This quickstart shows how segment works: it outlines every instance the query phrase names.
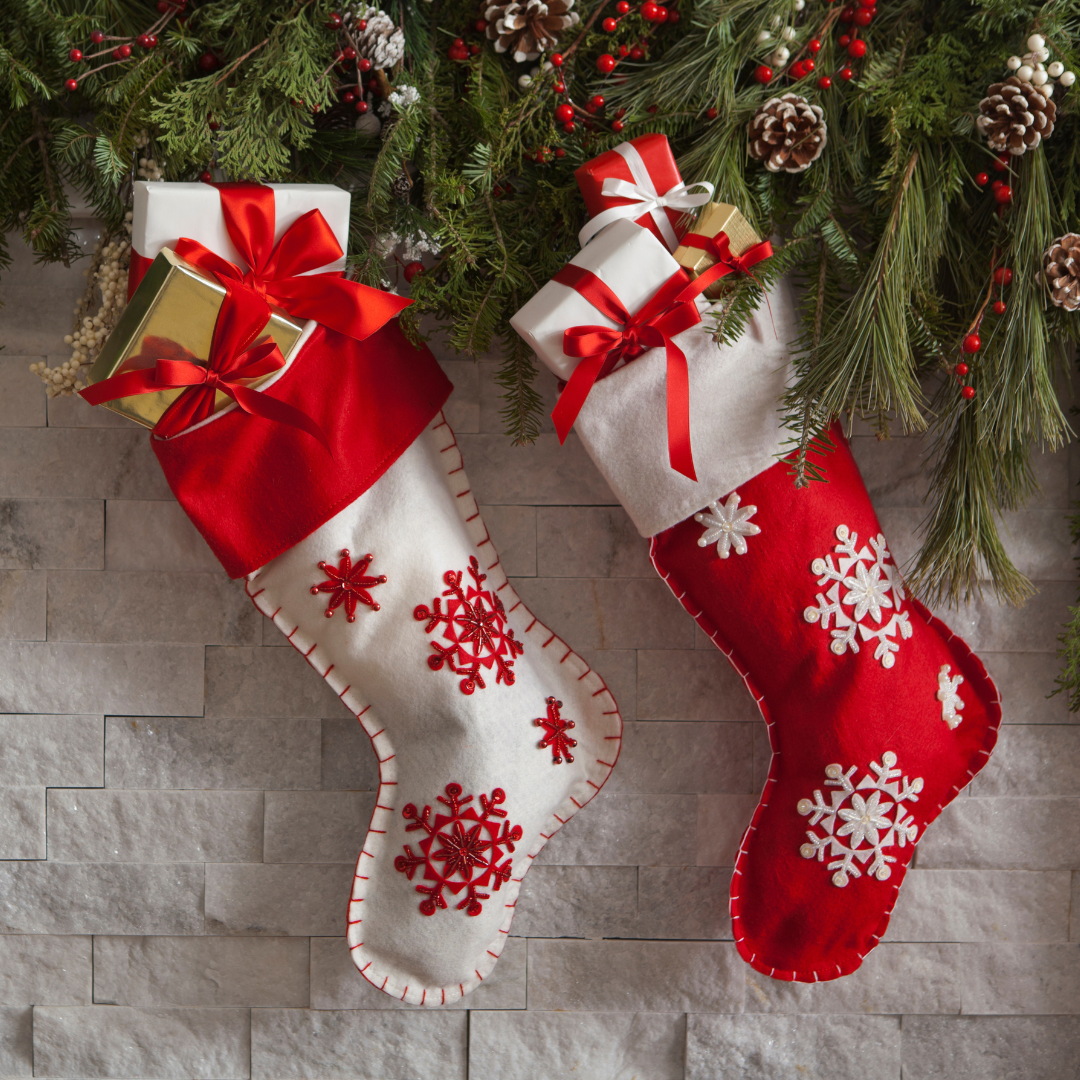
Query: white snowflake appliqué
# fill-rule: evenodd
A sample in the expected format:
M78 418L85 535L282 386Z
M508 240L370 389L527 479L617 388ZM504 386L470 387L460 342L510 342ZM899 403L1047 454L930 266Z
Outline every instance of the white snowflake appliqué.
M739 509L740 497L733 491L722 506L717 499L711 502L704 511L694 515L695 521L706 526L706 531L698 540L698 546L704 548L716 542L718 556L728 559L732 545L739 556L745 554L748 548L745 537L760 534L761 528L748 520L757 512L757 507L752 504Z
M823 629L830 629L830 618L835 620L830 649L838 656L850 648L853 653L859 653L856 629L864 642L877 639L874 656L887 669L894 665L899 646L896 636L907 639L912 636L913 630L907 611L900 611L905 595L900 574L892 560L883 535L870 539L868 547L857 548L858 536L842 524L836 528L837 544L833 550L839 557L834 565L832 554L814 560L811 568L821 586L832 583L826 593L817 593L818 606L805 608L804 617L807 622L820 622ZM865 621L868 615L877 627Z
M896 863L896 858L885 853L885 848L902 847L917 840L918 828L904 803L917 802L924 785L923 778L897 780L902 770L895 769L896 755L890 751L882 754L882 765L871 762L870 771L856 786L851 782L857 767L853 766L845 772L839 763L826 766L826 786L841 789L830 793L830 803L826 803L820 790L815 790L813 800L802 798L796 806L801 816L811 815L809 825L823 828L824 836L811 829L807 831L808 842L800 846L800 855L823 862L828 855L833 885L844 888L850 879L861 877L860 862L869 875L883 882L891 876L890 863ZM858 793L866 790L872 792L866 797Z
M963 676L957 675L950 678L951 665L942 665L938 675L938 688L936 696L942 707L942 719L951 729L955 729L963 719L958 713L964 708L964 702L957 692L959 685L964 682Z

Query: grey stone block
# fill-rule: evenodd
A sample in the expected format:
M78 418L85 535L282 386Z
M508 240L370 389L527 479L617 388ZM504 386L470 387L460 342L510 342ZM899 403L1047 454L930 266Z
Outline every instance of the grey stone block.
M1033 474L1039 489L1034 496L1027 501L1026 508L1031 509L1049 508L1064 509L1070 507L1075 494L1076 482L1070 480L1070 454L1076 445L1075 441L1067 448L1052 452L1038 452L1033 448L1030 459Z
M901 437L879 441L875 436L856 436L850 439L851 450L875 507L922 507L929 488L929 445L924 439Z
M263 795L259 792L181 791L116 791L105 789L51 789L48 794L49 858L58 862L247 862L262 861Z
M676 1014L606 1014L543 1012L518 1013L473 1011L470 1020L470 1075L501 1080L561 1080L578 1076L596 1080L629 1080L632 1076L657 1080L683 1080L683 1053L687 1019Z
M750 970L738 957L733 944L701 942L609 941L566 941L531 939L529 943L528 989L530 1010L554 1010L570 1012L742 1012L744 997L744 972Z
M47 400L48 427L93 427L130 428L132 420L103 407L89 405L78 393L68 397L58 396ZM50 367L62 363L70 356L57 354L46 358Z
M325 719L321 721L321 787L325 790L377 790L379 782L379 771L378 760L368 736L356 717L343 719Z
M0 935L0 1005L83 1005L91 1003L93 973L90 936L18 935ZM0 1075L5 1075L1 1066Z
M772 755L772 750L767 726L762 720L753 725L754 778L753 783L753 791L760 793L763 789L771 767Z
M917 869L907 873L885 937L887 941L1024 942L1051 942L1068 940L1068 922L1070 902L1070 874L1066 871L1039 872L979 870L933 870Z
M71 499L0 499L0 569L101 569L104 564L104 502L100 500L75 498Z
M99 716L80 716L0 715L0 787L42 786L89 787L101 786L104 782L103 761L103 718Z
M903 1020L902 1059L904 1080L1064 1080L1076 1077L1080 1050L1080 1017L943 1017L909 1016Z
M206 650L206 717L292 717L331 718L352 716L337 696L300 653L292 649L280 652L257 648L229 647L210 647Z
M250 1007L307 1007L309 999L309 942L303 938L139 937L95 937L93 954L94 1002L100 1004L147 1007L179 1006Z
M0 863L0 933L49 934L191 934L203 932L203 864L68 864L45 862Z
M609 649L653 649L665 646L692 648L693 624L663 582L657 578L603 579L545 578L520 578L512 582L524 602L542 622L568 641L586 648Z
M512 576L537 576L537 541L536 508L529 506L480 505L479 509L506 574Z
M1080 789L1080 726L1009 725L1002 729L993 755L971 785L971 794L980 797L1037 795L1041 797L1076 795Z
M697 796L697 849L696 862L698 866L734 866L740 840L749 825L758 802L758 795L736 795L711 794Z
M964 980L960 946L937 944L884 944L869 952L859 970L843 978L821 983L778 982L747 967L745 1011L750 1013L825 1014L853 1014L960 1013Z
M574 818L551 839L538 857L537 863L552 865L604 865L608 866L650 864L676 865L694 863L695 833L695 814L694 795L618 795L602 791L594 798L586 812Z
M29 364L45 358L41 356L16 356L6 355L0 358L0 426L11 427L43 427L46 423L46 389L39 376L29 370Z
M636 719L637 681L637 653L633 650L606 650L578 648L575 643L575 650L604 680L616 700L623 721L632 721Z
M486 504L535 505L615 505L617 501L573 432L562 447L554 434L541 434L534 444L509 451L505 435L501 434L462 434L457 439L478 502Z
M133 424L121 429L35 428L0 428L0 496L7 498L132 499L167 499L170 494L159 465L153 455L145 429Z
M1075 724L1080 716L1069 712L1067 695L1061 694L1049 698L1055 688L1055 679L1060 671L1060 662L1054 653L1000 653L980 651L979 655L998 688L1003 703L1003 723L1009 725L1032 724Z
M33 1047L32 1030L33 1010L28 1007L0 1007L0 1077L29 1077L33 1075Z
M709 1016L687 1017L686 1080L846 1080L857 1077L861 1080L898 1080L900 1075L901 1034L899 1017Z
M42 571L0 570L0 640L21 640L44 641L46 636L46 573Z
M0 859L17 859L36 860L46 858L45 805L45 787L0 787Z
M997 602L989 593L956 611L941 605L933 610L976 651L1029 652L1055 652L1062 625L1068 621L1068 607L1076 601L1076 587L1073 581L1042 581L1034 583L1040 591L1020 608Z
M1070 581L1074 576L1074 561L1075 553L1071 540L1068 519L1059 509L1043 509L1025 508L1024 510L1004 513L999 520L999 535L1007 554L1019 571L1035 581Z
M203 647L193 646L129 644L123 645L39 642L35 643L0 643L0 712L83 713L90 712L147 715L197 715L203 712Z
M130 1077L163 1080L245 1080L249 1075L250 1037L248 1009L160 1009L93 1006L89 1007L39 1007L34 1010L34 1068L35 1076L95 1080L123 1080Z
M109 788L230 789L298 789L318 787L320 780L320 735L322 722L314 719L225 719L108 717L105 726L105 777Z
M454 389L443 408L444 415L455 433L474 433L480 431L479 374L479 364L474 360L459 360L449 359L439 356L440 367L453 384Z
M429 1010L423 1012L259 1010L252 1014L251 1080L292 1080L299 1077L314 1080L416 1080L430 1077L442 1080L466 1080L467 1026L466 1013Z
M916 865L921 869L948 868L989 868L1023 870L1076 869L1080 860L1080 800L1056 798L960 798L948 805L937 821L929 826L916 851Z
M994 944L961 945L960 959L963 983L962 996L962 1012L969 1015L1021 1014L1038 1015L1062 1014L1075 1015L1080 1013L1080 949L1070 944Z
M123 572L51 571L49 577L49 639L55 641L101 642L165 642L231 645L256 645L260 643L263 617L249 600L240 582L230 581L223 571L212 573L149 571Z
M760 719L760 711L743 681L723 655L710 643L710 650L677 649L643 650L638 653L638 705L637 716L639 720L749 721ZM682 616L689 626L695 625L683 611Z
M343 791L272 791L265 794L265 823L264 862L271 863L344 863L354 865L360 852L375 803L375 793Z
M407 1005L377 989L360 974L352 960L344 937L330 938L316 937L311 939L311 1008L316 1009L405 1010L423 1010L429 1007ZM476 989L465 997L445 1006L446 1010L506 1009L526 1009L526 962L527 944L525 940L511 937L507 939L501 955L493 970Z
M213 933L306 936L335 936L343 932L346 920L346 907L353 879L354 867L343 864L245 864L206 864L205 908L208 930Z
M732 934L728 900L732 873L729 867L708 867L680 866L676 867L641 867L638 872L638 936L659 939L732 939Z
M754 789L753 728L752 724L724 723L638 722L625 724L618 766L605 786L606 792L661 793L751 793Z
M632 866L549 866L540 864L533 867L524 879L516 905L511 933L523 937L574 938L633 937L637 923L637 868Z
M200 571L222 573L221 566L206 542L176 501L122 500L111 499L106 504L105 567L114 571L154 571L167 572Z
M585 577L646 577L652 579L655 574L649 559L649 541L639 534L622 507L587 507L558 506L541 508L537 512L538 572L543 576L568 578Z

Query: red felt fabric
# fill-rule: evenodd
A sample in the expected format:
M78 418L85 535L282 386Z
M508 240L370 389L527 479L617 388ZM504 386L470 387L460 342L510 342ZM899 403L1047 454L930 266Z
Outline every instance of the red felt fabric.
M913 637L902 640L891 670L874 658L875 641L860 641L860 652L832 653L830 632L803 617L825 590L810 564L835 550L837 525L845 524L858 535L860 548L881 530L858 469L839 430L832 432L838 449L821 459L828 481L797 491L782 461L737 489L743 507L754 504L761 534L747 537L748 553L719 559L715 546L698 547L704 528L691 517L653 538L653 563L684 604L744 678L767 720L773 752L772 767L757 810L741 845L730 894L734 934L740 954L758 971L785 980L820 981L851 973L884 933L914 845L886 849L897 861L884 882L865 873L838 888L827 863L800 855L811 820L795 808L820 789L827 804L834 787L825 786L827 765L858 766L854 781L870 773L870 764L892 750L905 777L924 779L918 802L905 803L919 829L917 837L985 764L996 740L1001 713L998 693L977 656L917 601L903 600L913 627ZM955 730L944 723L937 695L939 669L946 664L965 678L958 691L965 704Z
M632 201L624 198L604 196L602 190L604 178L611 177L632 182L633 177L625 158L612 149L583 164L575 172L575 177L591 218L611 207L627 205ZM682 180L671 151L667 136L651 132L631 140L644 162L658 194L663 195ZM679 209L664 208L677 237L683 234L687 214ZM667 244L649 212L636 219L636 223L651 231L666 248Z
M367 490L428 425L444 404L452 387L428 349L409 344L395 320L361 342L321 326L316 328L288 370L262 393L296 407L313 419L327 435L332 454L303 431L234 410L196 429L169 440L152 438L152 445L174 494L232 578L254 571L304 538Z

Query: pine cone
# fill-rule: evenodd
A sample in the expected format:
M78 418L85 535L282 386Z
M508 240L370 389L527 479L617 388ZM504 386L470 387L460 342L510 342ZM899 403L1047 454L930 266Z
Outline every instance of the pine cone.
M985 136L991 149L1000 152L1007 151L1014 156L1022 156L1026 150L1037 148L1042 138L1047 138L1053 133L1056 114L1056 104L1030 83L1011 75L1005 82L991 85L980 105L981 114L977 120L978 131Z
M761 106L748 125L749 153L756 160L763 161L769 171L801 172L820 156L827 142L827 128L821 106L809 104L805 98L793 93L787 93L781 97L770 99Z
M481 11L488 24L486 32L488 39L495 41L495 51L499 53L512 52L513 59L518 62L537 59L541 53L557 44L559 33L579 23L579 15L571 11L575 0L529 0L490 4L485 0Z
M391 185L391 190L394 196L403 202L408 202L410 198L413 186L413 183L406 171L402 171L394 180Z
M373 68L385 71L390 70L403 59L405 42L403 33L386 13L372 7L362 5L346 17L346 24L352 31L359 57L369 60ZM364 30L353 29L361 19L367 24Z
M1069 311L1074 311L1080 308L1080 234L1068 233L1054 240L1045 252L1043 258L1043 270L1053 303Z

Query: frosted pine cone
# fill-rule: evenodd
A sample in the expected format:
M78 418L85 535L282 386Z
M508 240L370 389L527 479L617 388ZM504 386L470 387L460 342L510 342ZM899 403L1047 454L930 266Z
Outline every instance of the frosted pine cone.
M1043 255L1043 270L1053 303L1069 311L1074 311L1080 308L1080 234L1068 233L1054 240Z
M557 44L559 33L579 23L579 16L571 11L575 0L527 0L520 2L502 4L483 3L482 13L488 24L486 32L488 38L495 42L495 51L499 53L511 52L514 60L518 62L537 59L541 53Z
M990 147L997 152L1007 151L1014 156L1020 156L1030 149L1035 149L1043 138L1047 138L1053 133L1057 107L1053 101L1030 83L1012 76L1003 82L991 85L980 105L981 114L977 120L978 131L985 136Z
M359 56L370 61L373 68L388 71L403 59L405 42L403 33L386 13L374 8L361 5L351 15L346 24L352 32ZM357 23L363 19L367 24L364 30L355 29Z
M769 171L801 172L820 156L827 142L827 129L822 108L792 92L765 102L759 109L748 125L749 153L755 159L763 162Z

